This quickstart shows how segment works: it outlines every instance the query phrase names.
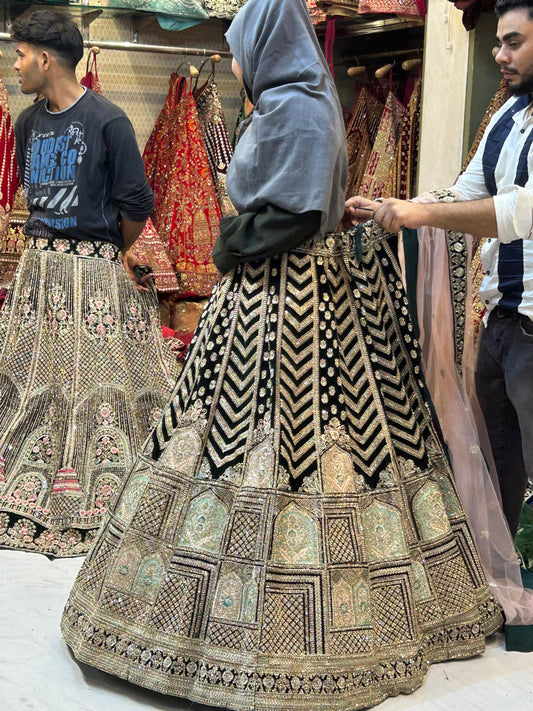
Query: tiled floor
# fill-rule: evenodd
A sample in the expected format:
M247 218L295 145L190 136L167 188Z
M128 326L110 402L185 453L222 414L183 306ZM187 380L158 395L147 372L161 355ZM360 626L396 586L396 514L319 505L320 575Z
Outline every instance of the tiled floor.
M78 665L60 635L59 622L63 605L81 563L79 558L50 561L44 556L0 549L0 711L208 711L212 708L152 693L90 668ZM527 711L533 711L533 654L505 653L502 635L496 635L489 640L485 655L473 659L440 664L432 667L423 686L412 695L388 699L377 707L377 711Z

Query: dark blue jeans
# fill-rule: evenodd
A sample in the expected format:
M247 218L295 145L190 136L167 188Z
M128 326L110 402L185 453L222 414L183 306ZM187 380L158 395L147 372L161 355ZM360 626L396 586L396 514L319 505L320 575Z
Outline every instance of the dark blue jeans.
M533 321L516 313L498 307L491 313L486 327L481 332L476 370L476 391L486 423L498 475L503 507L512 535L516 534L528 478L533 479Z

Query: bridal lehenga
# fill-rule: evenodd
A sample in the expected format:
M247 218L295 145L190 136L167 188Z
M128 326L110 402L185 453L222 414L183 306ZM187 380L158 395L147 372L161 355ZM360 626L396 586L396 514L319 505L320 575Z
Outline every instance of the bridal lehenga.
M0 546L64 557L87 553L105 512L130 470L142 445L157 421L180 372L173 355L163 342L156 293L137 292L118 259L118 248L110 243L29 237L0 317Z
M153 690L225 708L260 711L338 711L371 706L392 695L411 692L421 685L430 663L476 655L501 622L500 610L489 592L435 424L420 369L419 353L397 264L381 228L368 223L361 229L336 234L264 261L239 266L218 283L203 314L184 367L170 401L127 480L77 578L62 619L63 634L79 660Z

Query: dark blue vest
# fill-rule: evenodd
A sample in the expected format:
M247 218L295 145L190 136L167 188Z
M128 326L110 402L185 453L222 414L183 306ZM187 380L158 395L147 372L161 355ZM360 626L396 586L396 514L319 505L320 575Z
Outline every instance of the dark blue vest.
M502 295L499 301L500 306L513 310L517 310L522 298L523 290L523 240L518 239L508 243L500 243L498 259L498 288ZM497 191L495 176L495 168L503 145L514 125L513 117L515 113L527 107L532 99L528 94L519 98L499 119L488 135L482 158L484 176L487 189L491 196L496 195ZM533 129L529 134L520 155L515 178L515 184L522 187L526 184L528 177L528 155L533 139Z

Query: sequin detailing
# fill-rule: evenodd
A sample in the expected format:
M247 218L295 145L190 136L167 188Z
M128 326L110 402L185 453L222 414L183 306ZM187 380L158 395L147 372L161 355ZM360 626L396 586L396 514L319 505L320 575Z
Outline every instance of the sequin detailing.
M477 654L484 648L484 635L497 628L501 619L485 580L424 392L418 348L409 319L399 270L382 228L366 226L361 230L337 234L259 263L241 265L219 282L204 310L182 374L154 432L78 576L63 617L62 631L78 659L139 684L196 701L233 709L320 711L361 708L420 686L429 662Z
M111 244L34 238L23 254L14 281L0 316L0 447L3 465L0 483L0 511L6 524L0 534L0 546L25 549L58 556L86 554L106 511L133 463L133 457L154 425L154 412L164 406L179 368L162 340L155 295L137 292L117 260L118 250Z

